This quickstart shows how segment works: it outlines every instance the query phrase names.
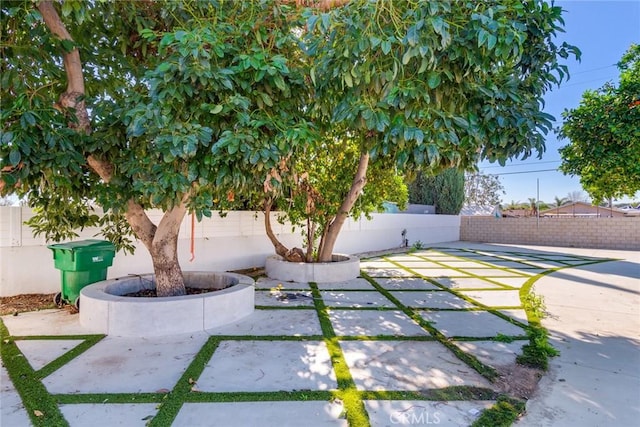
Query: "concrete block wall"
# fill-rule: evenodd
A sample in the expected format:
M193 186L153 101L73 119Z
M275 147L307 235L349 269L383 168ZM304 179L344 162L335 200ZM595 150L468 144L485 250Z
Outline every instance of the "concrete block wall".
M461 217L460 239L464 241L491 243L521 244L570 247L633 250L640 250L640 217L594 218L502 218L471 216Z
M195 258L191 260L190 248L191 240L191 217L186 217L181 227L178 245L179 260L184 271L226 271L265 265L266 257L275 253L264 231L264 217L262 213L233 211L222 218L215 214L196 223L193 232L195 248ZM60 290L60 272L54 268L52 255L44 238L33 236L32 230L23 223L33 214L29 208L0 206L0 297L29 293L53 293ZM460 240L460 216L396 214L374 214L371 221L364 219L350 219L345 224L336 245L336 252L351 254L399 247L402 242L402 231L406 229L410 245L418 241L428 244ZM150 257L143 245L139 244L134 254L117 253L113 265L108 271L108 278L122 277L131 274L145 274L153 271ZM274 231L286 246L303 246L300 229L292 230L291 224L281 224L277 222L277 213L273 213L272 222ZM76 240L99 238L97 229L84 229ZM158 211L150 211L149 216L157 225L163 214Z

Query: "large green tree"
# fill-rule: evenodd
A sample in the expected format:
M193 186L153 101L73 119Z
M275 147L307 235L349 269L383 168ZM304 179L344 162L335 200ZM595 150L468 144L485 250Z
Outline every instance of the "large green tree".
M568 145L559 150L563 160L560 168L564 173L579 177L582 185L596 204L606 199L628 196L633 197L640 188L640 45L632 45L618 64L620 75L618 86L608 83L599 89L586 91L578 107L564 112L560 136L571 141Z
M295 5L266 0L247 2L202 2L198 1L142 2L2 1L2 35L2 145L0 151L2 193L16 192L27 197L31 205L39 208L39 216L32 223L49 238L69 237L75 227L102 224L109 237L124 245L123 234L130 229L151 253L159 295L181 295L185 290L177 255L178 230L187 211L209 216L217 200L228 201L246 182L242 171L268 171L280 161L280 153L288 153L310 131L300 107L306 105L307 85L294 29L299 27ZM159 208L165 213L157 226L148 218L147 209ZM103 217L91 209L94 204L102 207L106 213Z
M351 187L328 227L320 260L328 261L339 232L367 181L368 163L391 156L400 170L424 168L433 173L450 167L471 168L481 159L503 162L512 156L525 158L536 152L541 155L544 150L544 135L551 129L553 117L542 112L543 94L566 77L567 68L558 61L580 51L568 44L555 44L554 38L563 25L561 8L539 1L470 2L460 1L376 1L352 0L342 7L322 13L312 10L307 12L306 52L311 60L310 77L314 84L314 112L316 120L343 127L359 144L359 162L352 166L353 179Z

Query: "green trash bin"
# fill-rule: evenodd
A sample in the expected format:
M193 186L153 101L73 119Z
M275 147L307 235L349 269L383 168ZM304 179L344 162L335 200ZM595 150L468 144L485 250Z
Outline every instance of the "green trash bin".
M115 253L115 246L107 241L91 239L87 240L48 245L53 252L54 264L56 269L61 270L61 292L55 295L54 302L61 307L64 303L71 304L79 308L79 297L81 289L90 284L106 279L108 269L112 264Z

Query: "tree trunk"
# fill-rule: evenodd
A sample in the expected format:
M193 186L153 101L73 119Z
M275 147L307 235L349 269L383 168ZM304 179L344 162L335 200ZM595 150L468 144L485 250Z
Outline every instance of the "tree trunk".
M264 205L265 229L267 236L273 245L277 255L281 256L284 259L291 262L305 262L304 252L299 248L294 248L290 250L279 241L273 232L271 224L270 216L272 205L272 199L266 199Z
M150 251L152 259L156 283L156 292L158 297L175 296L185 295L186 292L183 275L179 264L177 252L177 233L172 233L175 235L169 236L165 239L154 241L152 248Z
M349 191L342 203L340 209L327 229L326 233L323 237L320 244L320 250L318 257L318 262L331 262L334 247L340 231L350 212L358 198L366 183L366 176L369 160L369 153L361 153L357 171Z
M177 296L186 294L184 281L177 254L177 243L180 227L187 212L186 203L189 196L185 195L180 204L165 212L156 230L151 247L148 249L151 255L156 277L156 291L158 296Z
M184 281L177 257L177 241L181 223L186 213L186 194L179 205L165 213L158 227L153 224L140 204L132 199L127 202L126 217L134 232L151 254L156 279L158 296L170 296L185 295ZM65 111L74 111L75 119L69 123L69 127L81 133L90 134L91 130L90 118L84 100L85 90L81 59L77 48L69 52L63 52L63 65L67 78L67 87L64 93L59 97L59 105ZM41 1L37 6L48 29L56 36L62 40L73 40L51 1ZM93 155L88 155L87 160L89 167L97 173L105 183L109 183L113 176L114 167L112 163L99 158Z

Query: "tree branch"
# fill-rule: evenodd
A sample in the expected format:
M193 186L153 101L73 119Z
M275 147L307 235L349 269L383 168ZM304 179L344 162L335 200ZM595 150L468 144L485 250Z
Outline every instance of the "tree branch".
M74 109L77 122L69 125L74 128L81 132L88 134L91 132L91 127L88 113L83 98L85 94L84 80L81 61L79 52L77 48L73 48L70 52L65 51L62 55L63 64L67 78L67 90L60 96L59 103L65 109ZM46 26L52 33L61 40L69 40L73 42L73 39L65 26L51 1L42 1L36 6L42 15Z

